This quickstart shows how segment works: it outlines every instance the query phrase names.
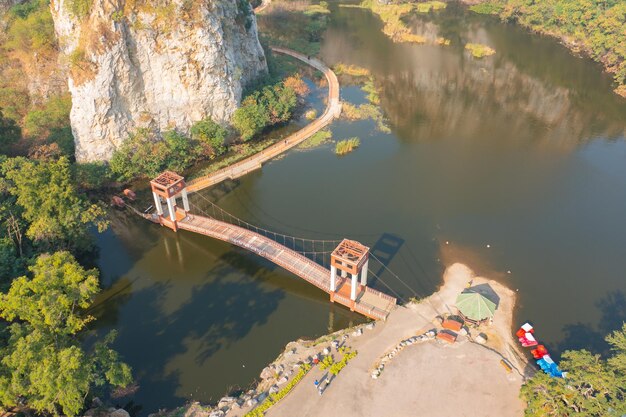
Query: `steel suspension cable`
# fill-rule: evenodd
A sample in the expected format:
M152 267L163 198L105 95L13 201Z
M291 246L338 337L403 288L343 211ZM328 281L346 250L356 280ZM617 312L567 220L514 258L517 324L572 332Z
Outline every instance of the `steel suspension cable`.
M392 271L381 261L374 255L370 252L370 256L380 263L383 267L385 269L393 276L397 279L416 296L418 296L418 293L410 286L396 274Z

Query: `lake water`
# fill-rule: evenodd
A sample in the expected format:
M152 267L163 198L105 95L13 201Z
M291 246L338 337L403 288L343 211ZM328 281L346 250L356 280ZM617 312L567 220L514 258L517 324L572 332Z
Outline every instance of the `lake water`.
M451 39L451 46L394 44L382 34L380 21L368 11L331 4L332 18L320 53L325 62L353 64L371 69L381 93L381 106L393 133L379 133L372 121L336 121L331 128L335 140L356 136L363 142L355 152L343 157L335 156L332 143L310 150L295 150L246 177L202 193L242 219L288 234L318 239L353 238L372 247L379 258L384 258L393 274L376 264L373 269L380 277L372 286L386 291L385 283L403 298L428 295L438 287L445 264L459 260L519 291L517 320L533 320L540 338L554 349L585 347L602 351L602 336L626 320L626 224L623 217L626 212L626 101L611 93L611 78L591 61L574 57L554 40L535 36L491 18L469 14L454 4L439 14L412 18L409 23L417 33ZM288 342L299 337L313 337L363 321L361 317L329 302L326 294L264 260L229 245L186 232L176 233L122 213L114 213L113 229L99 237L100 265L105 288L95 311L100 331L116 328L120 331L115 346L133 368L140 387L129 405L139 415L181 405L188 400L214 401L231 389L248 387L266 364L274 359ZM496 49L496 55L479 61L469 57L462 47L467 42L482 42ZM364 102L363 94L357 86L343 88L342 99L355 103ZM321 107L317 89L313 95L314 106Z

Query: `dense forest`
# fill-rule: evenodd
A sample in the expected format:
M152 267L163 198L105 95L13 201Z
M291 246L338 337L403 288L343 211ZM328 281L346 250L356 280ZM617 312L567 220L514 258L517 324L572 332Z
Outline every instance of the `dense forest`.
M626 97L626 2L619 0L490 0L484 3L470 7L474 11L482 13L495 14L504 20L518 23L534 31L554 36L563 40L568 47L587 54L604 65L608 72L613 73L617 86L615 92Z

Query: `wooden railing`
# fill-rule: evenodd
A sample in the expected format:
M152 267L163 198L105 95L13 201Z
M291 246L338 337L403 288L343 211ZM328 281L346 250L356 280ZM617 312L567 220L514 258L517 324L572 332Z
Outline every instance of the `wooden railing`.
M273 51L294 57L310 65L325 74L328 84L328 102L323 114L312 122L288 137L245 159L209 174L189 181L187 187L188 192L195 192L219 183L227 179L235 179L261 168L263 164L290 149L298 145L332 122L332 120L340 115L341 107L339 100L339 82L334 72L320 61L314 58L310 58L297 52L284 48L272 47Z

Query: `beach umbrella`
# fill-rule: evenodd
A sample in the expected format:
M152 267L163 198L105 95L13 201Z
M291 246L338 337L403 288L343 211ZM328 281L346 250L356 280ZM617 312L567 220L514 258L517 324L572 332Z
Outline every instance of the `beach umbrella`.
M473 321L477 321L478 322L493 317L497 305L482 294L472 291L470 289L463 292L457 297L456 306L463 316Z

